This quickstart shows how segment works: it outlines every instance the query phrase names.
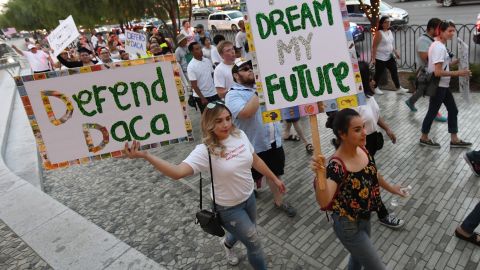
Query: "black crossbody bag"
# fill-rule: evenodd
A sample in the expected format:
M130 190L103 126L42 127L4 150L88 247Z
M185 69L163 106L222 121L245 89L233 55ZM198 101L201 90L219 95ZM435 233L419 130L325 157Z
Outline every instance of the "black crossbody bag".
M200 224L201 228L207 233L216 236L223 237L225 234L225 232L221 225L220 217L216 209L215 196L213 180L213 175L211 157L210 152L207 147L208 154L209 158L209 163L211 179L211 184L213 200L213 212L206 209L202 209L202 180L203 178L200 173L200 211L196 213L196 224Z

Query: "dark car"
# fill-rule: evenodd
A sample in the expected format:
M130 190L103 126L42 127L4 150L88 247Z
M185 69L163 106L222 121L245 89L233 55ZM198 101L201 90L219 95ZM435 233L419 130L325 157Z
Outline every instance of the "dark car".
M215 8L209 7L207 8L200 8L193 10L192 15L193 16L195 20L199 17L202 18L206 18L211 14L216 12L217 11Z
M356 23L350 22L350 26L349 30L353 37L353 41L356 42L360 42L364 40L365 38L364 31L364 27L362 26L357 25Z
M478 14L477 19L473 33L473 40L476 44L480 44L480 14Z
M443 5L441 6L448 7L458 4L463 3L480 2L479 0L436 0L437 4L438 3Z

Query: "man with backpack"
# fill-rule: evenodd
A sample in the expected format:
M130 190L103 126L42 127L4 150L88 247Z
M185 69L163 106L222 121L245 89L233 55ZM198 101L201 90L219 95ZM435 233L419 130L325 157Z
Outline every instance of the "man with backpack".
M417 53L417 63L419 63L419 66L417 70L417 74L423 70L427 66L428 60L428 51L430 46L433 42L436 35L436 31L438 26L442 21L438 18L431 18L427 24L427 28L425 33L421 35L417 41L417 45L416 49ZM413 113L417 111L415 104L419 98L425 95L423 88L419 88L417 87L416 91L410 98L405 101L405 103ZM447 118L438 113L435 120L439 122L446 122Z

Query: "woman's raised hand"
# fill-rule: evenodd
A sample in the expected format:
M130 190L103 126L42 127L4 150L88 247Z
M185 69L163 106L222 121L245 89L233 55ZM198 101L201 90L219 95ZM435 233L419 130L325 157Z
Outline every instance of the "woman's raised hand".
M127 157L131 159L138 158L145 158L148 156L148 152L144 151L140 151L140 142L134 140L129 148L129 142L125 142L125 146L124 150Z

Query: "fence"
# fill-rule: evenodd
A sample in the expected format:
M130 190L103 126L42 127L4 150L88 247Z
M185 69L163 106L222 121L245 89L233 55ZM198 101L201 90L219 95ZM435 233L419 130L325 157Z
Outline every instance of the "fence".
M401 57L397 62L399 69L416 70L417 65L416 60L416 47L418 38L426 31L426 25L407 25L393 30L396 46L400 53ZM456 37L447 43L447 48L456 55L458 56L457 37L462 39L469 47L470 52L469 57L470 63L480 64L480 44L476 44L473 40L475 29L475 24L469 24L465 25L456 25L457 30ZM356 43L356 50L361 60L368 62L370 62L371 58L372 37L370 32L365 32L365 40ZM229 30L227 31L211 31L211 35L212 37L218 34L224 35L227 40L234 42L236 32Z

